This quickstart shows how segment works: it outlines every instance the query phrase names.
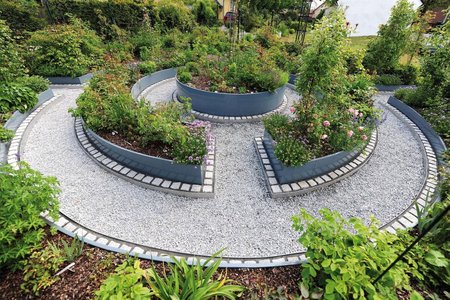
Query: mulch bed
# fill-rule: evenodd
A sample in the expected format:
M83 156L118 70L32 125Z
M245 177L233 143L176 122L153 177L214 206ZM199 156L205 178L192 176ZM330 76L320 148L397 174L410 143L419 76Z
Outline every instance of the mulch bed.
M170 146L160 142L155 142L151 143L146 147L141 147L138 141L136 140L129 139L119 133L114 132L107 132L101 131L103 132L97 132L98 135L112 143L117 145L123 148L144 154L157 157L173 160L173 157L170 155L172 150L171 150Z
M20 286L23 281L23 275L21 271L13 272L0 272L0 299L10 300L19 299L40 299L44 300L61 299L92 299L104 280L126 259L125 255L114 253L87 245L85 245L82 255L75 260L75 265L72 271L67 271L61 275L59 280L43 291L39 296L27 295L21 290ZM223 272L226 272L228 278L234 280L235 284L244 285L248 290L242 295L242 299L262 299L265 294L276 290L281 286L286 292L293 293L297 293L297 285L300 278L300 273L299 266L290 266L286 267L251 269L219 269ZM53 235L48 234L42 245L45 245L49 241L60 244L61 239L71 244L72 238L60 233ZM141 260L141 267L145 269L150 267L151 261ZM165 268L164 264L155 262L156 269L161 271ZM61 265L61 269L65 267Z

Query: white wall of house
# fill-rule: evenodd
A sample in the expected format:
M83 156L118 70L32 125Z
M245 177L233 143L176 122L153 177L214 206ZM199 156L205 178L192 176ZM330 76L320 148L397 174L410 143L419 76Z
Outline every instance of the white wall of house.
M338 4L346 9L346 14L347 22L348 20L353 28L357 24L356 32L352 33L353 36L359 36L376 35L380 24L386 23L389 17L391 9L395 4L397 0L339 0ZM421 4L420 0L409 0L414 4L416 8Z

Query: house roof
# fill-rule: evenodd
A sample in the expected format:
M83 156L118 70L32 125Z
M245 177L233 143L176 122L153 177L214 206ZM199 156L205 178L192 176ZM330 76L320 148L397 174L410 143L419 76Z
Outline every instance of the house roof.
M434 25L441 24L445 23L445 19L446 20L448 16L445 14L444 9L445 8L435 8L431 10L429 10L433 13L434 13L433 17L429 22L429 23Z

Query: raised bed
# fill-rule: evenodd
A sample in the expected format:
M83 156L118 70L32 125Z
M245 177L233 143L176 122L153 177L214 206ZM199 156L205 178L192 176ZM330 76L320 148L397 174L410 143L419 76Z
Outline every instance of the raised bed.
M176 68L170 68L172 69L167 69L156 72L142 78L136 82L133 86L131 90L132 97L137 100L144 90L153 85L164 80L166 80L172 78L176 76Z
M205 91L194 88L182 83L177 78L177 100L182 101L181 97L191 98L192 102L192 109L197 112L211 115L236 117L262 115L276 109L283 103L284 97L285 86L279 88L272 93L264 92L243 94L223 93L218 93Z
M347 152L348 151L343 151L328 155L320 158L314 159L301 166L295 167L284 166L275 155L273 144L274 141L269 133L265 132L264 134L263 143L267 154L278 182L282 184L290 183L305 180L327 174L346 165L356 158L361 152L356 150Z
M146 175L162 178L173 181L178 182L203 185L206 168L204 165L191 165L175 163L174 161L157 157L147 155L123 148L106 140L95 133L91 130L84 126L87 137L91 142L100 152L109 157L116 162L133 170L138 171Z
M421 131L426 137L430 143L438 159L439 164L442 165L444 164L442 157L443 152L445 152L446 148L445 144L440 136L436 133L432 127L419 113L409 106L400 100L392 96L388 100L388 104L396 108L413 122Z
M88 74L82 76L71 78L73 77L50 77L46 78L52 83L50 84L72 84L76 85L83 84L90 80L91 79L93 75L92 73L88 73Z
M31 113L33 111L44 103L51 99L55 96L52 89L48 89L38 95L38 102L33 108L28 111L24 113L17 111L13 113L13 114L5 124L4 128L14 131L16 131L20 125ZM0 143L0 163L6 162L6 159L10 142Z

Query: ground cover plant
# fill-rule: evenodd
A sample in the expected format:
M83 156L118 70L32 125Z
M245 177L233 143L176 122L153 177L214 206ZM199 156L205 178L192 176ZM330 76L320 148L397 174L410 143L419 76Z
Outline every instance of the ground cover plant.
M373 127L376 114L373 108L371 97L374 92L370 78L358 67L362 62L353 62L351 69L347 60L347 38L348 30L344 21L343 12L338 10L316 25L311 43L303 52L300 58L301 63L296 84L298 92L303 95L303 99L291 107L292 116L280 115L273 115L264 120L265 128L274 140L275 154L282 163L289 166L299 166L314 158L319 157L339 151L357 149L365 144L369 138ZM347 74L350 72L360 74Z
M77 108L73 110L74 115L82 117L87 127L109 140L126 148L151 155L175 160L179 163L194 164L202 164L206 157L208 144L211 140L208 123L193 120L189 115L190 109L190 103L187 99L184 104L174 103L164 104L153 107L146 101L135 101L131 96L128 84L129 78L127 68L112 60L92 79L89 86L77 101Z

